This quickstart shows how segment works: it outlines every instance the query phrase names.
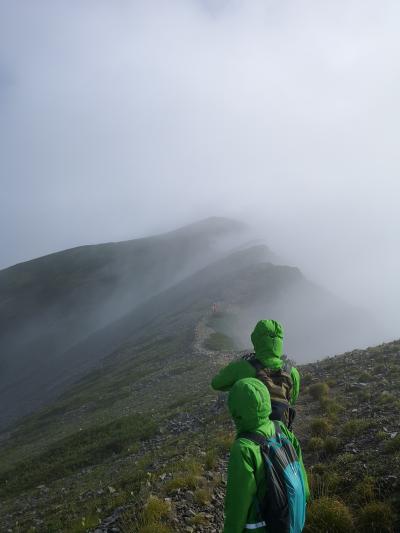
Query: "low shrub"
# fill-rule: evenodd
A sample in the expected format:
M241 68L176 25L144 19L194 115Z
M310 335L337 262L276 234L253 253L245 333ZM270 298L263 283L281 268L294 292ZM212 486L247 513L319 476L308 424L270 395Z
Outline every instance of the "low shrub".
M329 471L325 471L321 473L316 472L313 470L308 473L308 479L310 491L312 498L317 499L334 496L337 490L342 483L342 478L335 472Z
M371 374L365 371L358 376L358 381L363 383L371 381L372 377Z
M352 499L361 504L364 504L370 502L375 499L376 486L376 482L374 478L370 476L366 476L362 481L357 484L352 492Z
M372 422L370 420L362 419L354 419L350 420L344 424L341 431L341 435L345 438L353 438L358 434L364 431L372 426Z
M335 437L329 436L325 439L323 446L323 450L328 454L333 454L338 450L340 443L339 439Z
M134 532L141 533L153 533L157 530L157 533L172 533L172 529L168 524L168 520L171 516L171 505L170 501L161 499L154 495L150 495L144 504L142 508L136 509L127 509L120 517L118 521L118 530L122 533L130 533Z
M307 450L313 452L322 450L324 445L324 441L322 438L318 437L312 437L308 440L307 445Z
M372 501L361 508L358 512L357 521L358 529L361 531L367 531L370 533L390 533L394 531L394 523L393 512L389 504L378 501Z
M386 440L390 438L390 435L386 432L382 430L381 430L376 433L376 438L379 442L380 441Z
M204 513L197 513L196 515L192 516L190 520L190 524L195 525L201 526L207 523L208 521Z
M324 437L329 434L332 430L332 426L331 425L326 419L322 418L313 419L310 425L310 430L312 435L318 437Z
M400 434L394 438L385 442L384 447L385 452L390 453L395 453L400 451Z
M213 469L216 465L217 459L217 453L215 449L211 449L206 452L205 461L205 467L208 471L209 470Z
M344 411L344 407L340 404L337 402L326 397L322 397L320 400L320 405L322 410L328 415L332 417L335 417L340 413Z
M142 518L145 523L155 523L159 522L163 518L168 517L171 511L171 506L169 502L161 499L155 496L150 496L150 497L144 509L143 508Z
M165 485L164 489L167 494L171 493L178 489L185 490L194 490L199 487L202 481L202 477L189 473L185 473L175 477L168 481Z
M198 504L202 505L206 505L210 503L211 499L211 490L208 488L199 488L195 490L194 495L194 501Z
M215 440L215 444L219 452L225 452L229 451L234 441L234 436L228 433L218 435Z
M378 403L381 405L388 405L392 404L396 401L396 397L392 394L387 391L383 391L380 396L378 400Z
M356 455L348 452L346 452L337 456L335 462L338 468L342 468L355 461L356 461L357 457Z
M348 507L343 503L337 499L328 497L324 497L319 499L312 501L307 510L307 520L304 533L320 533L324 532L335 533L347 533L353 529L353 520L352 515Z
M319 382L320 383L316 383L309 386L308 391L309 395L315 400L319 400L325 396L329 395L329 387L327 383Z

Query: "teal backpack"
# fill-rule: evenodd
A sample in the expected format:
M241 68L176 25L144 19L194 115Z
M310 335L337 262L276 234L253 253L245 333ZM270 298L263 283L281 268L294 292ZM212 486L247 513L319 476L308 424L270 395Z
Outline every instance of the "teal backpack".
M274 421L276 434L272 437L266 438L259 434L246 432L240 433L239 438L247 438L260 446L265 468L266 482L266 492L264 498L259 501L261 515L265 521L265 525L269 533L300 533L304 527L306 512L306 493L302 470L295 450L289 439L282 433L278 422Z

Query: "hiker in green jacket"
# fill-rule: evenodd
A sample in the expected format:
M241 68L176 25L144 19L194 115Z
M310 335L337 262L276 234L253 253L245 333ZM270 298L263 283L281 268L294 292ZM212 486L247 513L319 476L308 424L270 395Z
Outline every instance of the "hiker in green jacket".
M232 362L222 369L212 380L211 385L216 390L228 392L238 379L250 377L257 377L266 385L270 393L272 406L271 419L283 421L290 430L295 412L291 407L295 404L299 394L300 378L298 370L294 367L288 368L282 357L283 351L283 326L275 320L260 320L256 325L251 335L251 339L256 353Z
M260 446L247 438L239 437L240 433L247 432L256 433L265 437L273 437L275 433L274 423L270 420L271 406L269 394L266 386L257 379L251 378L238 380L229 393L228 402L229 410L235 423L237 433L237 437L231 448L228 469L228 476L225 503L225 512L224 533L241 533L250 530L256 533L267 533L271 531L265 525L264 519L260 511L260 504L266 492L265 467L261 452ZM300 496L304 503L309 497L309 491L307 477L302 460L301 448L295 436L286 427L283 423L277 422L283 435L287 437L296 451L303 482L301 483L303 490Z

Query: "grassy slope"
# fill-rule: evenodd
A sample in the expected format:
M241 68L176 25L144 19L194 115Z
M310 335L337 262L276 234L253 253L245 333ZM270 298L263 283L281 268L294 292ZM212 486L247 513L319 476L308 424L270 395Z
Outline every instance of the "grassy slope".
M110 357L102 368L82 381L50 408L26 419L2 451L0 465L3 527L14 527L13 531L27 531L33 526L38 531L87 531L119 506L125 508L119 519L123 532L165 527L180 532L179 524L207 531L220 527L222 519L222 501L226 460L232 429L225 409L208 387L209 378L229 355L217 351L228 342L229 321L216 317L201 323L203 330L193 333L194 322L181 329L180 335L155 339L145 338L136 347L129 346ZM387 501L395 509L399 502L400 459L399 422L394 413L399 410L400 363L399 359L400 341L363 351L357 351L300 368L304 381L295 430L301 439L314 497L326 496L344 501L357 524L368 501ZM318 383L326 383L320 398L314 399L309 395L318 396ZM184 515L189 507L192 513L189 521ZM150 503L145 512L140 506L144 502ZM152 501L150 492L158 498Z
M29 412L55 396L62 390L69 378L74 380L96 364L104 354L98 351L77 353L75 348L87 337L132 310L186 276L221 256L216 246L234 234L239 238L242 225L233 221L215 218L206 220L167 234L123 242L78 247L22 263L0 271L0 427L4 427L15 418ZM73 353L77 357L70 366L69 359Z

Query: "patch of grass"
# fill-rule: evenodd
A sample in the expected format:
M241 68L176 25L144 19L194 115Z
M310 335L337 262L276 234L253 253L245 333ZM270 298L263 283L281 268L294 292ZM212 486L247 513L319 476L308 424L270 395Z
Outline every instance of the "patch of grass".
M201 483L202 477L198 476L191 473L184 473L181 475L179 475L173 478L166 483L164 489L167 494L170 494L179 489L182 490L191 490L193 491L199 487Z
M390 505L384 502L376 501L372 501L360 509L357 514L357 523L359 531L367 531L373 533L390 533L394 532L394 524L393 511L390 506Z
M215 332L208 337L204 343L205 348L214 351L233 351L237 349L236 345L231 337L219 332Z
M157 523L158 524L153 524L142 526L140 526L137 530L138 533L173 533L173 531L168 525ZM123 529L122 528L121 533L131 533L136 530L130 529Z
M347 465L356 461L357 459L357 455L346 452L337 456L335 462L338 467L339 468L343 468L347 467Z
M371 374L365 371L358 376L358 381L361 382L368 382L372 380L372 378Z
M175 463L172 469L173 472L179 473L183 472L197 476L200 476L203 472L203 468L202 464L195 459L191 457L186 457Z
M312 376L310 373L306 373L302 376L301 377L301 382L304 387L310 385L312 381Z
M338 450L340 443L339 439L335 437L331 436L327 436L325 440L323 445L323 449L326 454L334 454Z
M320 533L324 532L335 533L347 533L353 529L353 518L350 509L343 503L337 499L333 498L325 497L312 501L307 510L307 520L304 533Z
M332 400L326 397L322 397L320 400L320 405L322 410L328 415L332 417L335 417L340 413L344 411L344 407L340 404L334 400Z
M151 437L157 429L155 423L147 417L135 414L123 417L105 424L77 432L58 441L38 456L33 457L26 461L22 461L9 470L1 474L0 481L0 494L7 497L41 484L47 484L86 467L102 462L115 455L121 454L133 443L138 440Z
M217 461L217 452L215 449L211 449L206 452L205 461L205 468L208 470L215 468Z
M312 420L310 424L310 430L312 435L318 437L324 437L329 434L332 430L332 426L331 425L326 419L322 418L318 418L313 420Z
M386 440L390 438L390 435L386 432L382 430L379 431L375 434L377 440L380 441Z
M215 444L217 448L220 452L225 452L229 451L234 441L234 436L231 434L225 433L227 434L222 434L218 435L215 439Z
M212 494L211 495L211 490L208 488L197 488L194 493L194 501L198 504L202 505L206 505L210 503Z
M149 524L153 524L159 522L160 520L169 516L171 511L171 506L170 502L161 499L156 496L151 495L143 511L142 515L142 519L145 523Z
M314 469L308 473L308 479L309 483L310 491L312 498L317 499L325 497L330 497L335 495L335 492L342 483L341 477L336 473L329 470L322 470Z
M387 391L383 391L380 396L378 400L378 403L381 405L388 405L393 404L396 400L396 396L395 396Z
M172 533L172 529L167 523L171 516L171 502L167 499L162 499L154 495L145 496L143 493L140 500L136 502L135 506L132 506L122 514L118 521L118 528L121 533L152 533L156 531L162 533Z
M197 513L197 514L193 516L190 520L190 523L193 525L203 525L207 523L208 521L204 513Z
M168 404L168 408L170 409L174 409L180 407L182 407L193 401L195 398L195 396L190 394L185 394L176 398L175 396L175 398L172 402Z
M397 435L396 437L384 443L384 451L387 453L393 453L400 452L400 435Z
M364 479L355 486L352 492L352 499L358 503L363 504L370 502L375 499L376 487L376 482L374 478L370 476L366 476Z
M308 391L309 395L315 400L319 400L325 396L329 395L329 387L327 383L319 382L320 383L316 383L309 386Z
M342 438L352 438L359 434L368 429L373 425L372 421L365 419L354 419L350 420L343 425L341 432Z
M357 392L356 396L359 402L363 402L370 401L372 397L371 391L364 389Z
M313 452L322 450L324 445L324 441L322 438L318 437L312 437L308 440L307 445L307 450Z

